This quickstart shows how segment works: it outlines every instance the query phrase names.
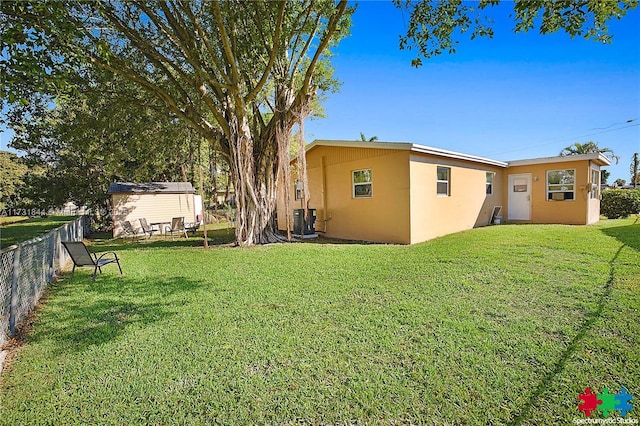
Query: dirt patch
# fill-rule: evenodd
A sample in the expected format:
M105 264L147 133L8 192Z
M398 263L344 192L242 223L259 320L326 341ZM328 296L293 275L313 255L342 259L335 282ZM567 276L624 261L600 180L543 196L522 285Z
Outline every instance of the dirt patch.
M16 328L15 335L9 338L2 346L0 354L0 374L10 370L14 359L24 345L25 345L29 335L33 332L33 325L37 318L39 310L43 303L45 303L50 294L48 289L44 289L39 300L33 308Z

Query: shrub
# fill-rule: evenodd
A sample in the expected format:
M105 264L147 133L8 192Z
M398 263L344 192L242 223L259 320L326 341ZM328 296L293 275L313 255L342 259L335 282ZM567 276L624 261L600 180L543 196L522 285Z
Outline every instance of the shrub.
M621 218L626 217L632 214L640 214L640 189L614 189L602 191L601 214L610 219Z

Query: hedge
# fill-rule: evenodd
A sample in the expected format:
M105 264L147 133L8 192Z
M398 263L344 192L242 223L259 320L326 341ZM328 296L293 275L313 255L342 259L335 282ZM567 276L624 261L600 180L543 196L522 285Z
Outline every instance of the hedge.
M613 189L602 191L601 210L601 214L610 219L621 218L634 214L640 214L640 189Z

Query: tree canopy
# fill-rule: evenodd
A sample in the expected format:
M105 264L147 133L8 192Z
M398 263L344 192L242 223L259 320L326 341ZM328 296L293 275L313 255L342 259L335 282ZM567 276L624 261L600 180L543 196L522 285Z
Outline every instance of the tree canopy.
M0 187L0 210L7 208L14 208L18 207L19 199L19 190L23 183L24 176L27 172L27 165L23 163L16 154L5 151L0 151L0 181L2 184Z
M11 146L25 153L23 160L32 166L42 166L43 173L28 173L26 194L32 205L28 206L44 210L61 206L69 200L98 209L105 208L107 197L105 189L112 181L164 181L183 180L181 168L200 148L199 138L191 137L190 130L183 122L136 101L137 89L133 84L108 72L93 69L88 79L78 85L72 96L58 100L54 107L45 107L26 121L13 123L14 136Z
M597 143L592 141L583 143L575 142L575 143L564 148L560 153L561 156L572 155L586 154L593 153L599 153L603 154L618 164L619 156L615 155L612 149L604 147L603 148L599 147Z
M400 37L400 48L418 52L411 64L417 67L423 65L423 59L427 59L445 52L455 53L462 34L469 33L471 39L478 37L493 37L494 31L490 8L499 4L501 0L480 0L476 2L468 2L460 0L443 1L437 0L392 0L400 8L407 11L409 16L406 33ZM613 0L609 1L589 0L568 0L546 1L516 0L508 3L513 5L514 32L525 32L536 29L543 35L563 31L573 37L581 37L599 42L610 43L613 36L608 32L609 21L616 19L621 19L628 11L638 7L638 0Z
M360 141L367 142L373 142L378 140L378 138L377 136L373 136L369 138L367 138L363 132L360 132Z

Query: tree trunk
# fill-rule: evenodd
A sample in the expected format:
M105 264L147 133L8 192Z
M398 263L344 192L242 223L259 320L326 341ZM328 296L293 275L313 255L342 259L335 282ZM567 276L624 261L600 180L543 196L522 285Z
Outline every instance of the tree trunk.
M209 152L210 156L209 161L209 167L211 174L212 178L213 194L214 210L218 211L218 197L217 193L218 189L218 183L217 179L218 169L216 152L210 145Z
M285 240L278 233L273 219L277 208L277 153L272 143L261 144L267 150L259 153L254 152L254 141L248 126L246 118L240 118L235 139L231 141L230 145L232 157L231 166L231 172L234 184L236 207L236 244L240 246L247 246L279 242Z

